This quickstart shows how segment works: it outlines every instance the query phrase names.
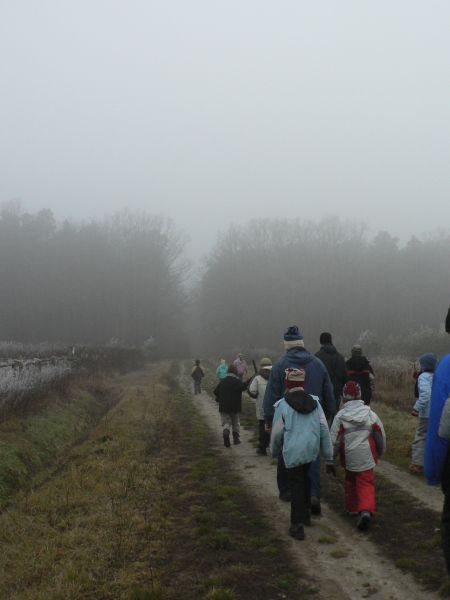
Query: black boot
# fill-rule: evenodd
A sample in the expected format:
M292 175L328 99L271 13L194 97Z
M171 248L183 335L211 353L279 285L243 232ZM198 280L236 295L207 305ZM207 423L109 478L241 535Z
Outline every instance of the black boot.
M235 432L233 432L233 441L234 445L237 445L241 443L239 433Z
M228 448L231 446L230 441L230 433L228 429L225 429L223 432L223 436L224 446Z

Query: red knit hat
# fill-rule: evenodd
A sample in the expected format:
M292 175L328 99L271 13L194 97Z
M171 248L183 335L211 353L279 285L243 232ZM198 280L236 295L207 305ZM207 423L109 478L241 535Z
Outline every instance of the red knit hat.
M296 368L287 368L285 371L285 383L284 381L285 390L291 390L289 389L299 388L304 389L305 379L305 370Z
M344 386L342 394L345 401L361 399L361 390L360 386L356 381L350 380Z

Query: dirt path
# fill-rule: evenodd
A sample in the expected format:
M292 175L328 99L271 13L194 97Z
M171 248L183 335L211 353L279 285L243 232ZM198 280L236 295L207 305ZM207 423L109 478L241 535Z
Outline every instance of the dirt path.
M443 495L439 486L428 486L423 479L409 474L391 463L381 460L377 468L377 472L397 485L409 494L418 500L430 509L440 513L443 506Z
M411 576L403 573L378 552L377 548L359 532L352 528L323 503L323 516L306 529L307 539L301 543L287 537L289 521L290 505L279 501L276 483L276 468L269 457L260 457L255 454L255 449L250 442L252 433L243 429L241 433L242 445L228 449L223 448L220 423L216 403L205 393L194 397L195 404L207 420L212 430L217 431L217 443L222 452L229 456L235 469L244 477L254 494L258 498L258 502L279 533L286 535L293 557L304 572L308 573L319 589L319 596L324 600L352 600L370 597L376 600L428 600L439 597L428 591L421 590ZM386 477L393 475L391 465L383 464L383 470Z

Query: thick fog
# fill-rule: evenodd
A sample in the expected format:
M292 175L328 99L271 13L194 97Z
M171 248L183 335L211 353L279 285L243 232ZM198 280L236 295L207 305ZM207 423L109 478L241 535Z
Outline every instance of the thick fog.
M58 218L95 219L125 206L171 217L192 238L187 250L194 259L211 248L220 229L256 217L270 217L318 219L330 215L366 221L372 234L383 228L404 240L449 224L450 157L449 76L450 39L448 33L450 6L447 1L398 0L366 3L358 0L313 2L293 1L117 1L17 0L0 6L0 114L2 125L0 201L19 198L27 211L50 207Z
M0 193L0 338L22 342L58 341L103 344L112 338L130 345L151 344L155 355L187 354L189 348L211 355L238 348L275 348L286 324L296 322L312 342L323 329L332 331L340 345L361 341L373 351L414 355L424 349L440 352L449 346L442 325L450 298L450 153L449 4L445 1L314 2L294 1L111 1L20 0L0 5L0 115L2 127Z

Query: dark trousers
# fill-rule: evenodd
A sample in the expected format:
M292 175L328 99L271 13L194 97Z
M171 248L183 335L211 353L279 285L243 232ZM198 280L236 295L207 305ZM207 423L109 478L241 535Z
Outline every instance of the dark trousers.
M268 448L270 441L270 434L265 431L265 421L263 420L258 420L258 438L259 436L258 445L258 449L262 450L266 450Z
M201 380L195 380L194 378L194 394L196 395L201 393Z
M442 523L442 546L448 574L450 575L450 493L444 495L444 503L441 521Z
M282 454L278 457L277 470L277 483L280 494L288 493L290 489L287 471Z
M300 465L296 467L286 469L290 492L291 494L291 524L305 524L310 517L310 486L308 474L310 464Z
M441 520L442 546L448 574L450 575L450 449L449 447L447 454L442 474L442 490L444 494L444 503Z
M320 499L320 455L312 463L308 463L308 488L311 495ZM277 467L277 482L280 495L289 492L288 470L285 465L282 455L279 456Z

